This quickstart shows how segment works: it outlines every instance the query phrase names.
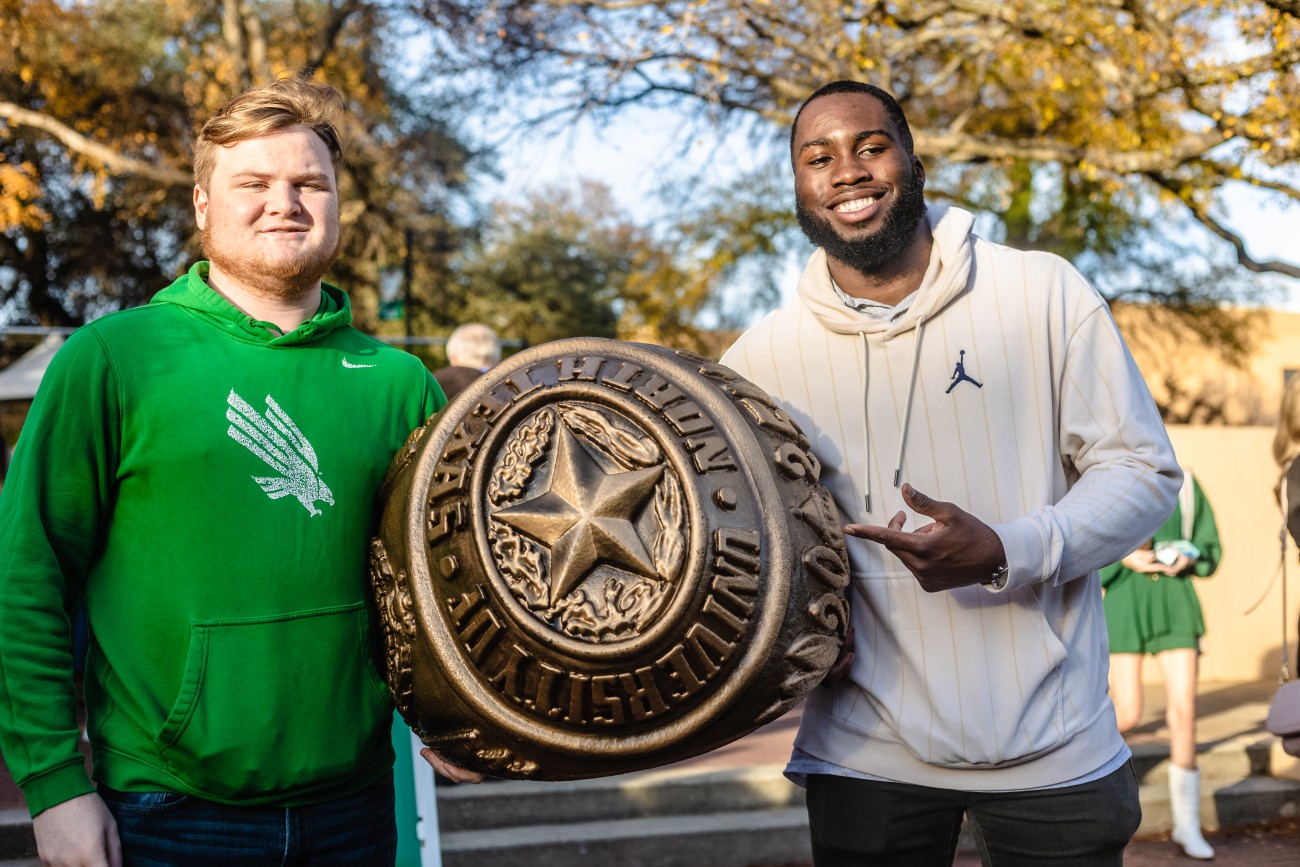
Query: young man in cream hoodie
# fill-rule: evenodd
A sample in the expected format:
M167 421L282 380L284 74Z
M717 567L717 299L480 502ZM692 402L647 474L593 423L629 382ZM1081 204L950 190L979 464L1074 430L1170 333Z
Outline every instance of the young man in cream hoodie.
M807 785L813 848L818 866L951 864L963 815L969 814L987 863L1002 865L1118 865L1140 818L1136 782L1107 691L1107 640L1097 571L1150 537L1172 510L1182 478L1159 415L1101 297L1067 262L1051 254L1014 251L974 236L972 214L923 204L924 173L902 110L885 91L855 82L835 82L812 94L795 119L791 143L799 224L817 247L798 284L797 298L742 336L722 361L773 394L811 437L829 490L846 519L851 565L852 647L845 647L848 676L809 697L787 774Z

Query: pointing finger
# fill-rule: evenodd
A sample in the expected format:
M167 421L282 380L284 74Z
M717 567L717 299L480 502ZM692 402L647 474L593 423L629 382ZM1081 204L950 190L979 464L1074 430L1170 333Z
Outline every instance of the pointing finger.
M927 515L927 509L931 507L933 501L929 496L916 489L909 483L905 483L902 487L902 492L904 499L913 510Z
M867 529L881 530L886 529L897 531L902 530L906 520L906 513L900 510L890 520L886 528L882 528L875 525L853 523L846 525L843 529L846 535L877 540L874 536L868 534Z
M848 535L873 541L883 542L886 536L897 533L897 531L888 528L870 524L849 524L844 527L844 533Z
M844 527L845 534L881 544L894 553L902 552L915 553L922 549L926 543L921 542L926 536L876 525L852 524Z

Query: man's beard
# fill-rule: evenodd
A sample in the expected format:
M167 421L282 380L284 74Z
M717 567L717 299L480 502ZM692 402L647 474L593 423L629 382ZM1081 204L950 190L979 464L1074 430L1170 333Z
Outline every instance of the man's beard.
M201 230L201 243L204 255L229 277L265 296L285 300L296 298L315 287L338 256L341 245L341 233L336 235L332 246L324 245L306 252L304 256L288 260L268 261L262 258L253 258L230 251L214 241L209 228Z
M811 243L824 249L829 256L864 274L871 274L900 259L914 240L917 227L925 214L924 183L919 172L913 171L911 180L898 191L898 195L887 213L878 231L868 237L848 239L841 236L829 219L818 212L808 208L796 196L796 215L801 229Z

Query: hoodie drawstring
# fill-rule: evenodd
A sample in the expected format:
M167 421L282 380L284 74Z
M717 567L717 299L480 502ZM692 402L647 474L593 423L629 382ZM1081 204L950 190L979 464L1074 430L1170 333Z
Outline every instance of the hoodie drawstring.
M908 381L908 390L893 480L894 488L900 486L905 450L910 424L910 417L913 404L925 318L921 317L917 322L914 332L914 346ZM870 347L867 332L859 332L862 341L864 353L863 368L863 410L862 415L864 454L863 464L864 470L862 482L864 493L864 504L866 513L871 513L870 434L868 414L869 400L869 367Z
M871 511L870 453L870 436L868 416L869 381L869 348L868 338L866 332L859 332L863 345L863 405L862 418L864 453L864 462L863 483L865 511L868 515Z
M904 415L902 431L900 437L896 465L892 484L897 488L900 484L906 444L910 422L910 416L913 404L920 351L925 320L922 316L917 323L914 334L914 349L909 378L907 398Z

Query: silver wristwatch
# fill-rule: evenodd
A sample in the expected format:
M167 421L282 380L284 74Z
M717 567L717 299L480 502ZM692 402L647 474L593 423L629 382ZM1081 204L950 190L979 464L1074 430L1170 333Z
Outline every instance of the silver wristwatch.
M999 591L1005 587L1008 579L1009 567L1009 563L1004 563L992 571L991 578L982 584Z

